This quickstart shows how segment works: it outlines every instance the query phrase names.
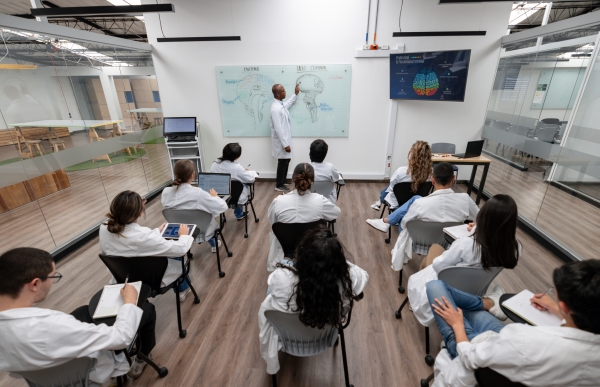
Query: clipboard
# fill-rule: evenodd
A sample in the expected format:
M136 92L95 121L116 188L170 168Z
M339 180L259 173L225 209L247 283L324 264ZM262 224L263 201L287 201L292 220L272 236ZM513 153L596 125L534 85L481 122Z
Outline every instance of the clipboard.
M125 284L116 284L114 285L106 285L103 290L100 299L92 317L94 319L99 319L113 317L117 316L124 304L123 298L121 296L120 292L124 285ZM132 286L138 291L138 299L136 299L136 306L142 286L142 281L134 282L128 284Z

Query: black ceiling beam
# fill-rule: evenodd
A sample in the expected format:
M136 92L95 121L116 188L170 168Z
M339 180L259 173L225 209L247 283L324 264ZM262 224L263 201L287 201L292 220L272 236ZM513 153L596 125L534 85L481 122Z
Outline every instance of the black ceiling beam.
M509 24L508 29L512 30L515 29L529 29L536 28L541 26L541 24L534 24L536 25L530 24L521 24L523 25L517 24L519 25L510 25Z
M13 14L9 16L11 16L23 18L28 19L35 19L35 16L34 16L30 14Z
M104 28L97 24L89 21L81 17L74 17L74 19L80 21L85 24L97 29L103 32L108 35L114 36L118 34L116 34L109 30ZM42 0L42 4L47 6L51 8L63 8L51 2L46 0Z
M423 31L421 32L394 32L392 37L425 37L448 36L485 36L487 31Z
M81 7L47 8L31 8L32 15L38 17L73 17L77 16L81 17L98 16L141 16L145 13L168 12L175 12L174 5L172 4L147 4L143 5L119 6L101 6Z
M207 37L184 37L162 38L158 38L156 42L184 42L207 41L238 41L242 40L240 36L211 36Z

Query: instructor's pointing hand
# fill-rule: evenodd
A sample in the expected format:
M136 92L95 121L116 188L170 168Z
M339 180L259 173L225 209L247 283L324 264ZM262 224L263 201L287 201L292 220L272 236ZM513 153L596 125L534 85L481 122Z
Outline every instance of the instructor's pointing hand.
M287 153L290 153L291 151L291 150L290 146L287 146L284 148Z
M300 84L301 82L297 84L295 88L295 94L298 95L300 91Z

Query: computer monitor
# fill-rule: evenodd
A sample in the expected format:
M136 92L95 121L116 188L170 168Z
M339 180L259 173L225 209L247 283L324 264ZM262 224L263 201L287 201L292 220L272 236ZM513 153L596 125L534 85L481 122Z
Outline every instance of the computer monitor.
M163 136L196 136L196 117L165 117L163 125Z
M217 173L198 173L198 187L209 193L210 189L215 189L215 190L219 196L230 195L231 178L231 174Z

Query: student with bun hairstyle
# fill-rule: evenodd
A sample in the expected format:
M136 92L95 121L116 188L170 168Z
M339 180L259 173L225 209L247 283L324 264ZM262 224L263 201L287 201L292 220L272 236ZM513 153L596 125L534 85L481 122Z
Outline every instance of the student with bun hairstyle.
M310 192L315 177L312 165L308 163L300 163L295 167L292 179L295 189L287 194L281 195L276 197L271 204L268 211L268 217L271 225L278 222L283 223L307 223L323 219L329 221L336 219L340 214L341 210L322 195ZM275 268L277 263L284 259L284 252L279 242L271 230L270 235L270 248L267 265L267 270L272 272Z

